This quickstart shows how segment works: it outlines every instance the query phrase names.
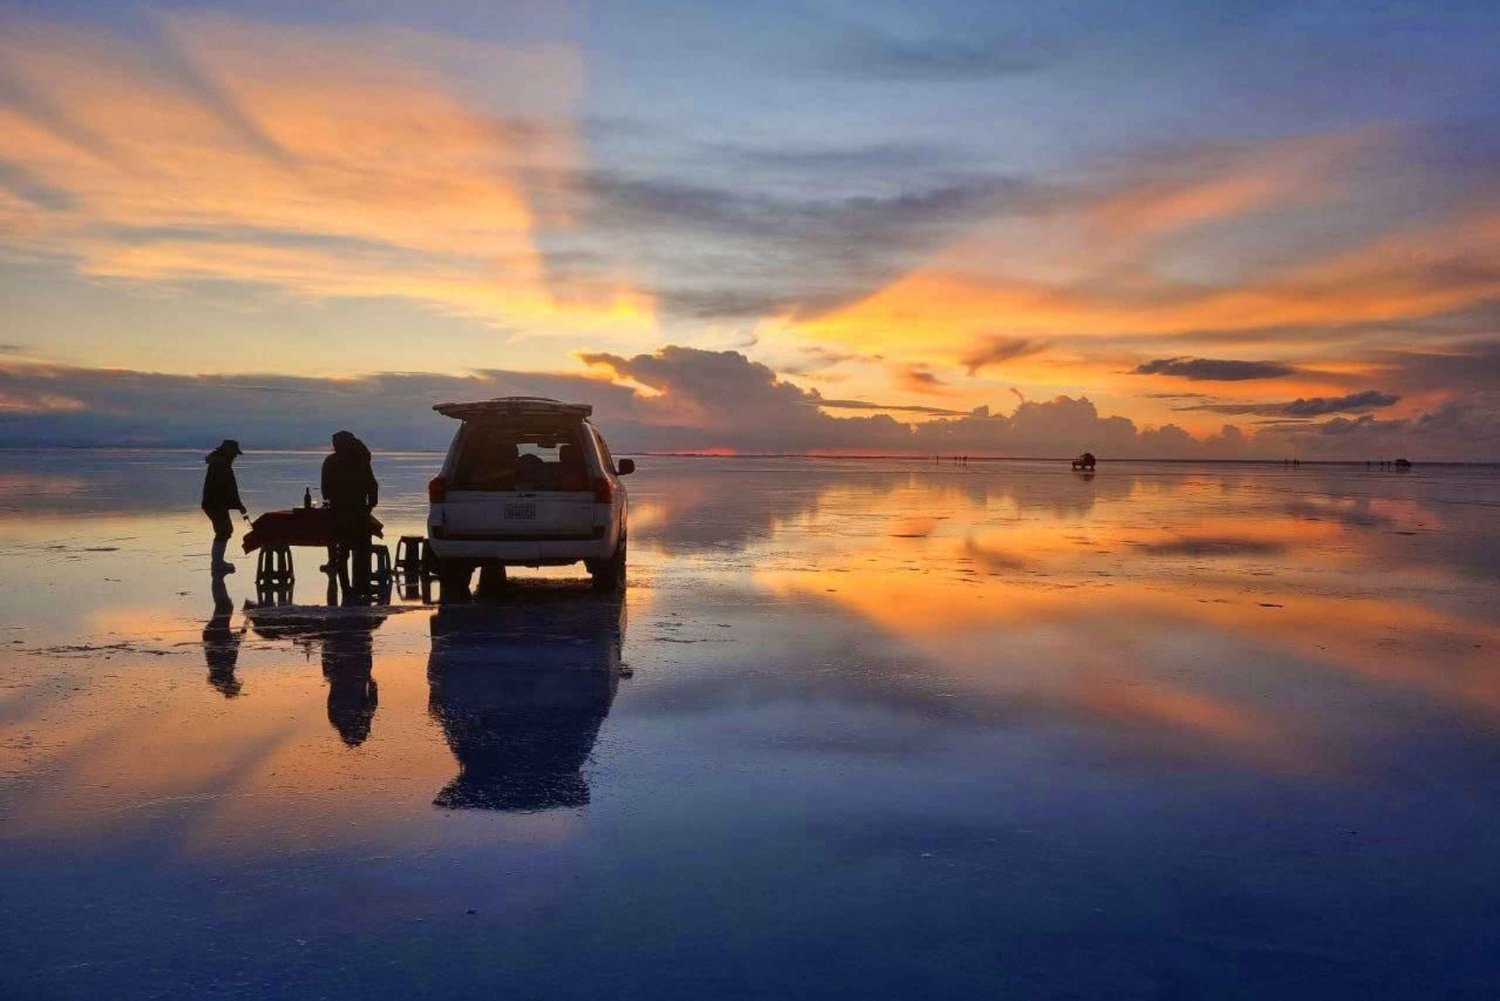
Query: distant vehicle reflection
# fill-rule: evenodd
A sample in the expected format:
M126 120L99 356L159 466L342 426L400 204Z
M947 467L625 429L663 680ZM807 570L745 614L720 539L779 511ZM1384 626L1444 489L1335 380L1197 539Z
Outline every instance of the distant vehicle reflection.
M327 713L329 722L347 747L357 747L369 738L378 701L378 685L373 676L373 632L385 621L386 613L377 607L302 606L291 604L272 604L247 608L246 614L256 635L264 639L295 641L310 653L313 646L319 647L323 674L328 684Z
M459 774L438 793L433 803L442 808L534 812L583 806L590 801L590 788L582 773L618 687L625 622L624 593L601 594L580 586L531 586L510 586L497 603L441 607L431 620L430 691L429 706L459 764Z

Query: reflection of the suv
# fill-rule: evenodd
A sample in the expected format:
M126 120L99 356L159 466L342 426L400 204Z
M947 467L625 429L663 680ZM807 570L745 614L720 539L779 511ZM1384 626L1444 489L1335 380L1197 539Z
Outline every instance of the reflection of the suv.
M428 536L445 596L466 588L476 566L497 577L509 566L556 566L584 562L598 589L609 590L623 586L627 553L627 498L619 478L635 470L631 459L614 462L602 438L588 418L592 407L533 397L511 397L481 402L437 404L436 411L462 421L440 472L429 484Z
M459 773L433 800L437 806L529 812L586 805L590 788L581 773L610 708L618 682L625 616L622 593L599 596L575 589L516 588L503 604L443 606L432 617L429 669L429 712L439 724L459 766Z

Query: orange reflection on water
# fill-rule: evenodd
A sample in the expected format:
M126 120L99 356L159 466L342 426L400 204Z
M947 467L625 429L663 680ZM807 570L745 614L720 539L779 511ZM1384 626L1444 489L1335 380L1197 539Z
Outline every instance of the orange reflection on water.
M347 785L351 768L324 712L326 686L316 662L288 663L283 652L274 670L257 670L256 656L242 653L243 693L229 701L204 683L201 658L163 658L145 666L137 660L118 672L95 677L69 700L68 711L49 723L45 744L33 757L28 770L49 775L25 821L50 836L88 837L101 829L148 820L153 805L165 806L185 796L198 801L178 846L185 851L199 845L216 853L256 835L270 801L282 817L297 815L297 828L306 833L380 821L378 802L359 796L330 795ZM398 728L380 729L377 709L375 753L401 761L403 770L425 775L430 786L450 767L439 745ZM387 716L401 714L403 703L425 704L425 659L413 657L383 659L378 670L380 704ZM167 700L151 694L164 688L173 694Z
M922 657L929 669L973 693L1039 701L1124 725L1180 731L1227 752L1254 757L1268 766L1299 769L1341 767L1298 748L1313 723L1297 705L1266 698L1257 679L1265 670L1312 680L1320 672L1362 679L1488 717L1500 713L1500 681L1492 662L1500 627L1440 600L1453 583L1440 566L1404 567L1394 588L1371 569L1392 564L1384 551L1388 524L1432 524L1439 517L1415 502L1391 499L1378 504L1334 498L1317 515L1221 482L1151 484L1148 504L1124 491L1073 510L1022 508L1019 495L998 489L909 486L840 497L837 488L819 500L820 510L853 512L887 527L880 534L824 522L822 543L841 541L813 566L765 568L756 574L757 585L779 596L829 604L856 615Z
M1135 725L1168 727L1187 731L1217 741L1267 753L1275 750L1275 743L1285 733L1268 719L1228 700L1169 686L1159 682L1135 680L1128 682L1094 675L1091 684L1080 685L1074 694L1080 704L1097 712Z

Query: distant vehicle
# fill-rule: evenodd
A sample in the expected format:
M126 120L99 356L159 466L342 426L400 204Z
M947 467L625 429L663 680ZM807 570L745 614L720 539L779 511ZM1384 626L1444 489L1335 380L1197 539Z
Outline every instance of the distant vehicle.
M1096 463L1096 458L1092 453L1086 452L1072 460L1072 469L1077 470L1091 471L1095 469Z
M632 459L613 460L601 435L589 420L592 407L536 397L509 397L479 402L436 404L435 411L461 421L440 472L429 484L428 537L444 595L467 588L474 569L481 568L481 581L503 579L506 566L557 566L583 561L598 590L616 590L624 586L627 556L628 498L619 478L635 471Z
M1408 470L1412 468L1412 463L1408 460L1404 458L1397 458L1393 464L1394 468L1402 470Z

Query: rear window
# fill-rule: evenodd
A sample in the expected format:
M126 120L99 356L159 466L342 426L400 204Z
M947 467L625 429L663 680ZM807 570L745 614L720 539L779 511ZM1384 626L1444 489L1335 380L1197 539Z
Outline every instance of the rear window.
M585 491L590 489L588 472L582 449L583 435L581 422L547 419L530 421L470 422L462 426L450 486L456 490L527 491Z

